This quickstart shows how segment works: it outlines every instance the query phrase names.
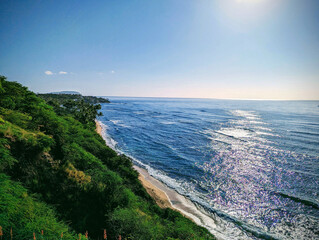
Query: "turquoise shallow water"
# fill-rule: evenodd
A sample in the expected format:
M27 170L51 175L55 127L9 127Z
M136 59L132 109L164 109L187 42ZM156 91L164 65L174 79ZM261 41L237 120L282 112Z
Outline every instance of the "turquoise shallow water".
M110 97L111 103L102 105L101 111L105 115L99 119L105 126L105 133L108 144L119 151L131 156L135 164L145 168L156 178L190 199L211 215L219 227L216 231L222 232L225 238L257 239L261 238L288 239L319 239L319 101L259 101L146 98L122 98Z

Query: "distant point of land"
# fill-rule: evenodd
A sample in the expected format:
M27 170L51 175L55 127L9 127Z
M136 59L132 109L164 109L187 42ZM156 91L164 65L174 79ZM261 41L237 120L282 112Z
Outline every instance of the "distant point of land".
M57 92L51 92L48 94L64 94L77 95L81 95L81 93L76 91L61 91Z

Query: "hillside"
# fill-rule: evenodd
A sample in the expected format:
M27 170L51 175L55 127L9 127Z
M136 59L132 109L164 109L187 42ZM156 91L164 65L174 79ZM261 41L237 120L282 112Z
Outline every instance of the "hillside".
M76 91L60 91L56 92L52 92L48 94L66 94L77 95L81 95L81 93Z
M214 239L206 229L198 226L177 212L170 209L162 209L158 207L142 186L138 179L138 173L133 169L130 159L123 155L119 156L111 149L105 145L104 141L95 131L94 120L101 106L95 102L91 103L81 100L62 99L41 94L38 96L18 83L7 81L5 77L0 76L0 83L0 223L2 227L5 240L9 238L10 231L12 227L14 239L31 239L34 233L38 236L43 229L45 239L57 239L63 231L63 239L76 239L78 234L83 234L88 231L89 239L103 239L103 228L107 231L107 239L115 239L120 235L125 239Z
M91 104L104 103L109 103L109 100L105 98L90 96L84 96L80 94L66 94L52 93L49 93L45 94L38 94L38 96L39 96L47 101L57 101L57 102L69 100L78 101L84 101Z

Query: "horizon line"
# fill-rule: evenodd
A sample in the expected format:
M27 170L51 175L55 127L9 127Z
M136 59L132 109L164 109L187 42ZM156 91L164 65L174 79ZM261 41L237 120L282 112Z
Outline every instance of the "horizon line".
M198 99L217 100L234 100L253 101L319 101L319 99L258 99L240 98L216 98L210 97L212 98L206 97L160 97L142 96L144 97L138 96L111 96L93 95L82 95L85 96L90 96L105 97L109 98L113 97L120 98L158 98L177 99Z
M319 101L319 99L264 99L236 98L224 98L204 97L172 97L164 96L166 97L160 96L162 97L152 96L122 96L114 95L112 96L102 95L82 94L81 91L77 90L63 90L59 91L53 91L56 92L71 91L80 93L83 96L89 96L104 97L111 98L109 97L122 98L153 98L180 99L198 99L217 100L232 100L251 101ZM36 92L36 94L51 94L54 92Z

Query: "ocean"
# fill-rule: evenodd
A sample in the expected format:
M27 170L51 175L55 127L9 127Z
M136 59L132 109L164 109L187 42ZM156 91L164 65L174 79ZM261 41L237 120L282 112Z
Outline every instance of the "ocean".
M215 223L213 234L222 239L319 239L319 101L266 101L244 100L190 99L158 98L130 98L110 97L111 104L101 104L103 116L99 118L104 127L104 134L107 144L118 151L131 157L135 165L145 168L151 175L193 202L199 210L209 214Z

